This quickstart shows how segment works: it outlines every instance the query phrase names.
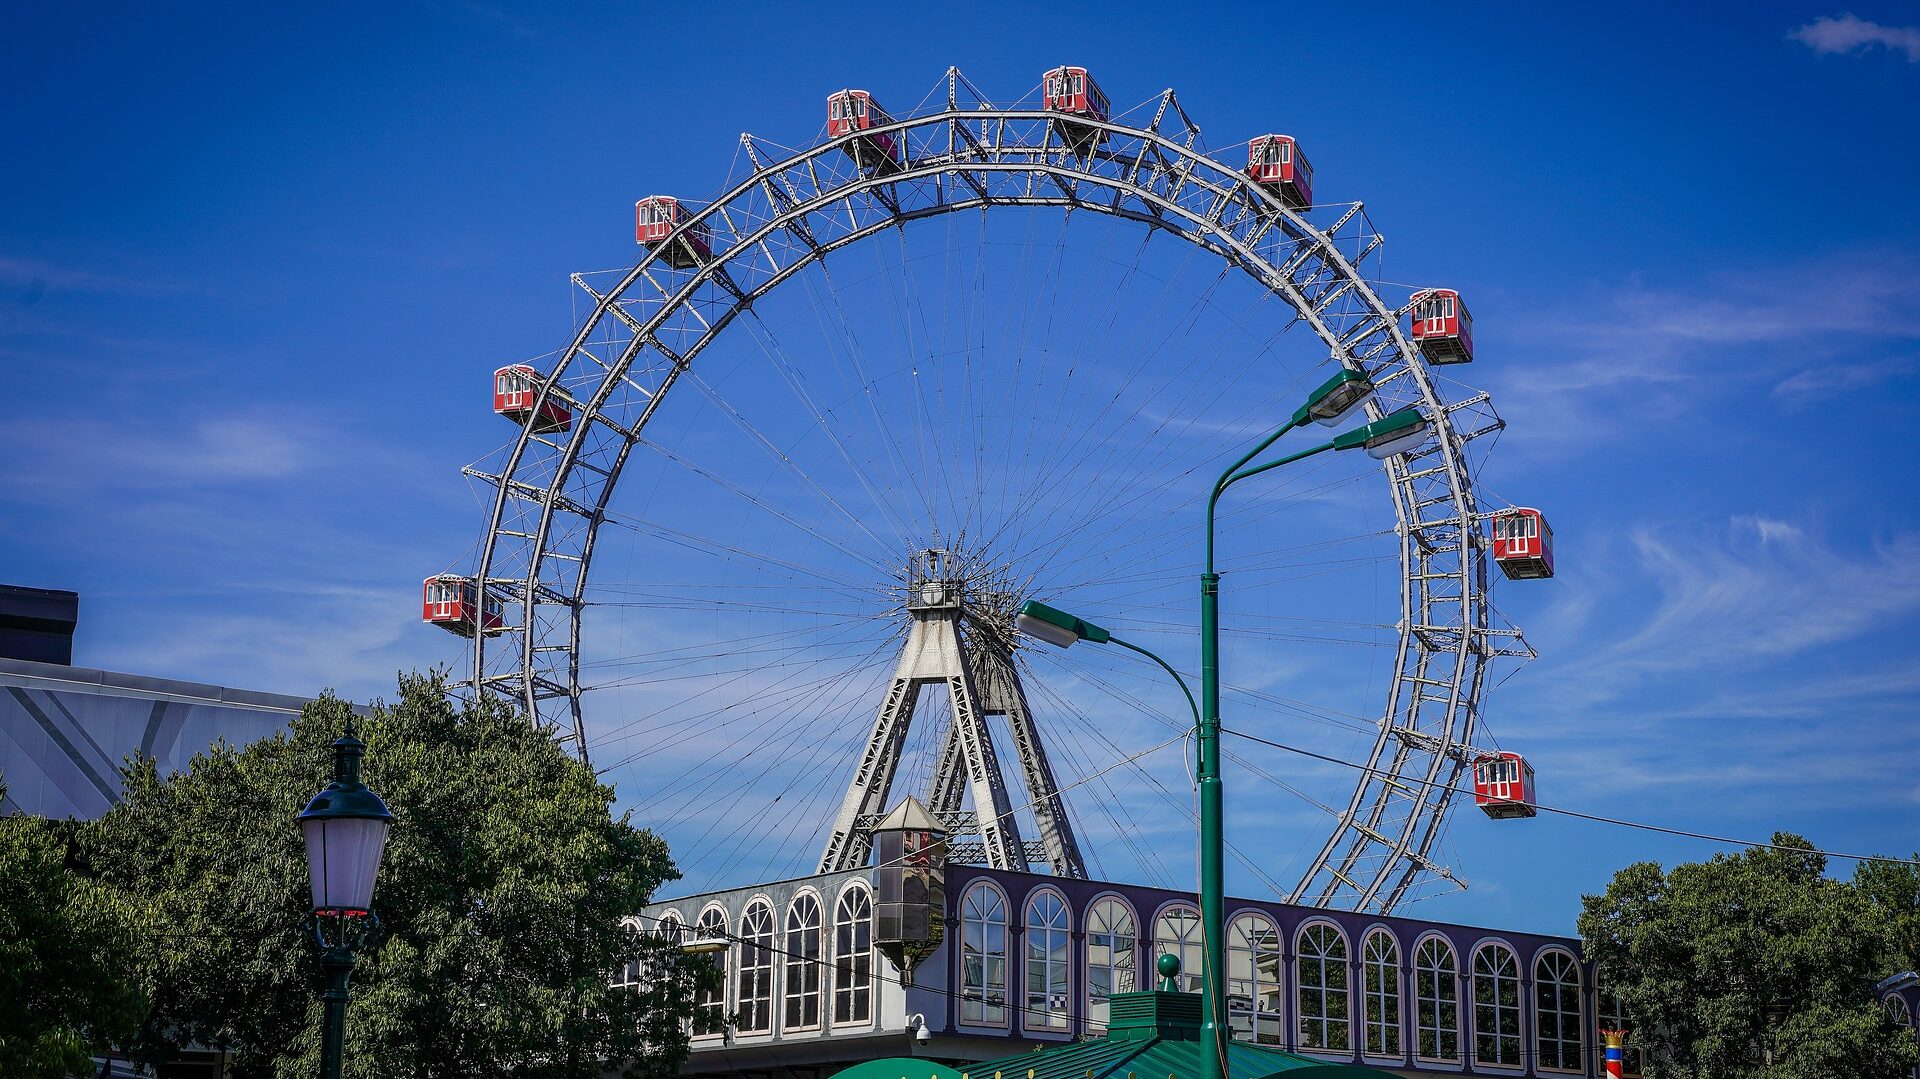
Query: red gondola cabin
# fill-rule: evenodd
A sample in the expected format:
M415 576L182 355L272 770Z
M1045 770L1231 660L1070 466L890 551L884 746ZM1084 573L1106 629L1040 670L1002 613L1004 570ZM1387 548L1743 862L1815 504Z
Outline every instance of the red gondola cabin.
M496 370L494 377L494 408L497 413L525 427L532 419L532 430L538 433L568 431L571 426L572 414L559 391L551 392L535 417L535 403L542 378L532 366L522 364L506 366Z
M1476 803L1492 819L1526 818L1536 816L1536 790L1534 769L1519 753L1501 752L1483 755L1476 759L1473 769Z
M1292 136L1268 133L1249 142L1248 176L1255 182L1274 188L1288 207L1302 212L1312 206L1312 168Z
M1084 67L1064 66L1047 72L1043 77L1044 107L1047 111L1104 122L1110 118L1110 104L1105 94ZM1058 121L1058 128L1076 153L1085 154L1105 141L1104 129L1064 120Z
M439 626L462 636L471 637L477 633L494 633L500 631L504 625L498 600L488 597L482 605L475 581L468 577L444 574L428 578L423 583L422 621Z
M1457 292L1447 289L1428 289L1415 294L1411 307L1411 335L1428 361L1434 364L1469 363L1474 359L1470 316Z
M670 235L689 215L672 196L654 195L636 202L636 242L650 249L667 243ZM669 266L682 269L693 268L707 261L711 254L710 235L705 223L701 222L690 226L664 250L663 257Z
M1537 509L1518 507L1501 512L1492 519L1493 549L1495 560L1508 579L1544 579L1554 577L1553 533L1543 514Z
M830 95L828 99L828 124L829 136L837 139L857 132L864 133L875 127L891 124L893 120L872 97L868 91L849 89ZM843 143L842 148L862 170L889 171L900 165L899 145L894 134L876 132L871 134L862 134Z

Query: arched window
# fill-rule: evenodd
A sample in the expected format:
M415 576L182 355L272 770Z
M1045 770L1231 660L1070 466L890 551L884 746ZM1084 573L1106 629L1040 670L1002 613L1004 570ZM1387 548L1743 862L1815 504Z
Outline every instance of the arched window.
M772 1021L775 925L773 908L764 900L756 899L749 904L742 917L740 938L740 959L737 972L736 989L738 1031L744 1034L771 1032Z
M1414 970L1416 1017L1416 1055L1423 1060L1453 1062L1459 1059L1459 1019L1457 963L1453 949L1440 937L1428 937L1416 947Z
M1901 1027L1910 1027L1914 1025L1911 1009L1904 998L1897 995L1891 995L1885 999L1884 1006L1891 1021Z
M824 961L822 954L822 911L818 899L811 893L800 893L789 907L786 923L784 995L785 1006L784 1029L816 1028L820 1023L821 977Z
M1534 971L1535 989L1535 1030L1538 1067L1543 1069L1577 1071L1584 1069L1584 1052L1580 978L1577 963L1571 954L1556 950L1545 952L1538 957Z
M833 1024L866 1025L872 1022L871 987L872 959L872 899L865 885L855 884L842 893L836 906L835 927L835 967Z
M1033 895L1026 906L1025 937L1026 1002L1022 1022L1026 1029L1066 1030L1070 1020L1068 977L1070 950L1070 921L1064 900L1051 890L1040 890Z
M963 974L961 1022L981 1025L1005 1025L1007 984L1007 913L1005 901L997 890L984 883L977 883L967 891L962 906Z
M1347 941L1333 925L1315 922L1301 930L1297 941L1299 1044L1302 1048L1346 1052L1351 1047Z
M1282 1025L1281 946L1274 923L1263 914L1249 912L1234 916L1227 934L1228 1007L1230 1032L1234 1038L1268 1044L1284 1044L1284 1029Z
M694 1036L715 1036L724 1034L727 1021L726 997L727 993L727 959L730 949L707 953L718 974L712 985L697 989L694 1002L693 1031ZM698 936L705 940L725 939L727 933L727 919L724 910L718 907L710 907L701 913L698 923Z
M1644 1072L1641 1052L1633 1043L1631 1024L1626 1017L1622 1003L1618 995L1612 992L1602 991L1598 997L1601 1014L1598 1029L1619 1031L1626 1035L1623 1041L1623 1076L1639 1076Z
M1136 989L1137 926L1132 909L1121 899L1107 897L1096 901L1089 910L1086 935L1089 1026L1096 1031L1103 1031L1109 1019L1108 997L1115 992L1130 992Z
M1401 1052L1401 1015L1398 948L1395 939L1386 929L1375 929L1363 939L1364 1053L1376 1056L1399 1056Z
M623 963L615 972L610 984L617 988L629 988L637 991L642 981L643 963L637 958ZM627 944L637 946L637 940L644 932L636 922L628 921L622 925ZM677 919L670 913L659 921L659 935L666 940L675 940L675 936L668 932L669 927L678 930Z
M1511 950L1500 944L1488 944L1475 953L1472 972L1474 1039L1474 1060L1475 1064L1517 1067L1521 1065L1521 1042L1520 991L1517 962Z
M1149 971L1157 970L1158 955L1173 954L1179 959L1182 972L1177 983L1182 991L1197 992L1201 989L1204 955L1199 914L1195 908L1175 905L1164 910L1156 920L1154 932L1154 953L1149 962Z

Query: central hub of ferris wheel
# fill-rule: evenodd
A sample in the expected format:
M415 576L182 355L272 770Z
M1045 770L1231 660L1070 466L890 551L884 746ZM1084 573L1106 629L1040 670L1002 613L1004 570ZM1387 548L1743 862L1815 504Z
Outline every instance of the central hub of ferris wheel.
M906 738L923 691L943 686L952 713L923 801L952 836L954 861L979 861L995 868L1025 870L1038 861L1062 877L1085 877L1083 859L1013 659L1012 606L1015 596L1004 573L983 572L951 549L930 548L913 555L906 573L904 610L910 624L889 686L836 818L820 863L821 873L864 866L871 848L872 831L889 806ZM988 719L1004 716L1028 795L1028 804L1016 808L1010 800ZM1035 840L1023 839L1016 814L1029 809L1039 833Z

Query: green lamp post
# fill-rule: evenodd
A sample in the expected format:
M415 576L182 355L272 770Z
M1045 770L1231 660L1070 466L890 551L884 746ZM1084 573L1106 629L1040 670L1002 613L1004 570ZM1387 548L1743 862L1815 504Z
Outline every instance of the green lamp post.
M1319 386L1285 424L1225 469L1211 490L1206 513L1205 567L1201 579L1202 698L1197 714L1197 777L1200 793L1200 899L1204 957L1202 976L1202 1043L1200 1079L1224 1079L1228 1025L1225 1000L1224 851L1223 803L1219 745L1220 715L1218 587L1220 577L1215 567L1216 505L1227 488L1241 480L1329 450L1362 449L1379 460L1415 449L1429 438L1433 426L1416 408L1405 408L1341 434L1314 447L1258 465L1248 464L1290 431L1314 421L1331 427L1353 413L1374 392L1372 382L1361 372L1344 369ZM1078 640L1119 644L1154 659L1187 689L1184 681L1164 660L1068 613L1031 601L1022 606L1015 628L1062 648Z
M303 833L309 865L314 928L327 985L322 995L324 1010L320 1079L340 1079L349 980L357 952L378 920L371 911L371 896L393 816L381 798L360 781L360 766L366 745L354 735L350 719L345 734L334 742L335 768L334 781L317 794L297 817Z

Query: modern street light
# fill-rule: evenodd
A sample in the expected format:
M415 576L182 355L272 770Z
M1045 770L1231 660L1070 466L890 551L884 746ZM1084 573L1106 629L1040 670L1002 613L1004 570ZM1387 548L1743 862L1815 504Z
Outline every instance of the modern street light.
M1200 713L1186 681L1173 667L1156 654L1113 635L1103 628L1040 602L1030 600L1023 603L1016 615L1015 622L1016 631L1064 649L1081 640L1102 644L1111 643L1145 656L1160 666L1170 674L1186 696L1197 728L1200 721Z
M1223 981L1225 968L1223 795L1220 766L1218 583L1215 561L1216 513L1220 497L1233 483L1330 450L1364 449L1372 458L1383 459L1417 448L1431 436L1432 423L1414 407L1403 408L1308 449L1250 467L1249 463L1289 432L1310 422L1333 426L1354 412L1374 391L1373 383L1361 372L1343 369L1314 390L1287 423L1226 468L1211 490L1206 513L1205 567L1201 580L1202 704L1196 715L1201 844L1200 899L1204 950L1201 1079L1224 1079L1228 1027ZM1187 689L1179 674L1157 656L1112 637L1110 633L1075 616L1030 600L1020 609L1015 628L1063 648L1079 640L1120 644L1153 658Z
M334 742L335 779L313 798L297 818L304 835L309 866L315 932L326 980L320 1079L340 1079L349 978L357 951L378 919L371 912L371 896L393 816L381 798L361 782L360 767L366 746L354 735L350 718L345 734Z

